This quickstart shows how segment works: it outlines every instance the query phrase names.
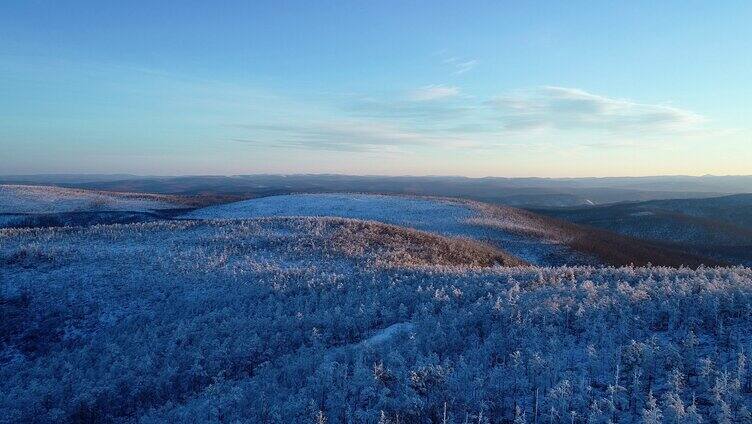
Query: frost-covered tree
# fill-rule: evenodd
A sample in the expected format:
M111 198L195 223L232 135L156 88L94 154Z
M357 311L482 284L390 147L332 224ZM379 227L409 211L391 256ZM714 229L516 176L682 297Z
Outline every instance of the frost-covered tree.
M684 421L688 424L700 424L704 422L704 421L698 410L694 396L692 402L686 409L686 413L684 417Z
M663 422L663 416L660 408L651 390L648 394L645 404L645 406L642 411L642 420L643 424L659 424Z
M526 413L522 411L520 407L518 405L515 409L515 413L514 424L527 424Z
M679 424L683 423L686 418L687 412L680 396L678 393L672 391L666 394L665 399L665 423L674 423Z

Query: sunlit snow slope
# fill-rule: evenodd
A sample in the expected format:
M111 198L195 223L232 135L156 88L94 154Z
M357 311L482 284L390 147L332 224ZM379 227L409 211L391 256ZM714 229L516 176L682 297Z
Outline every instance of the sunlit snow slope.
M371 220L423 230L449 236L460 236L488 242L530 263L537 265L592 264L596 260L572 250L562 243L543 237L536 237L516 231L511 222L507 230L504 225L490 226L483 220L483 214L472 203L459 200L363 194L299 194L267 197L198 209L182 216L191 219L243 219L270 216L327 216Z

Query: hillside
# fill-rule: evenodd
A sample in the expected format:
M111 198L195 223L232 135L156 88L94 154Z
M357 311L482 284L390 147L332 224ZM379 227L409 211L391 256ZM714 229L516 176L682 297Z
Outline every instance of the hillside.
M84 211L144 211L174 208L179 206L177 198L172 196L137 193L120 193L83 190L46 186L8 185L0 185L0 213L54 213Z
M679 249L731 262L752 265L752 193L714 198L665 200L582 208L550 209L534 209L535 212L577 223L604 229L644 240L667 244Z
M747 268L683 268L503 267L493 264L514 259L489 247L378 223L328 218L262 218L249 220L178 221L90 227L0 230L0 393L0 416L7 422L307 422L441 422L445 410L450 423L522 419L545 422L577 417L577 421L640 423L644 414L659 411L672 422L702 418L708 423L725 417L732 423L750 419L752 379L747 362L752 343L752 272Z
M544 266L597 264L602 263L614 265L645 264L680 266L716 265L717 261L607 232L571 224L519 209L458 199L425 197L358 194L300 194L268 197L202 208L181 216L190 219L240 219L264 216L333 216L380 221L451 236L463 236L492 244L532 264Z
M66 226L140 222L163 219L199 206L226 201L222 196L182 196L127 192L113 192L45 186L19 185L0 185L0 227L21 227Z
M569 263L579 264L594 263L595 259L581 255L554 240L524 235L501 228L492 228L472 223L472 218L477 216L477 211L464 202L456 199L444 199L345 193L337 194L309 194L274 196L200 208L181 217L191 219L241 219L270 216L331 216L378 221L454 237L460 236L485 242L497 246L530 263L542 265L555 265Z
M688 253L608 232L580 226L513 208L454 198L448 198L341 193L283 195L233 202L234 198L212 194L189 196L108 192L40 186L5 185L0 188L0 227L32 228L38 227L86 226L106 224L125 224L180 219L241 219L271 216L331 216L378 221L452 237L463 237L491 245L509 252L527 263L544 266L608 264L612 265L649 264L680 266L716 265L723 262L698 254Z

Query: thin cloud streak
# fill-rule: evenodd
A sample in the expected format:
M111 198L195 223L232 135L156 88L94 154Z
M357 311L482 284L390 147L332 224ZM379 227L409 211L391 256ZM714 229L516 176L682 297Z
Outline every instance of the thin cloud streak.
M472 142L464 138L451 135L432 135L415 131L405 130L395 126L379 122L351 121L339 121L289 125L280 124L242 125L237 126L253 133L251 137L241 137L233 139L234 141L274 147L301 148L316 150L365 152L403 151L407 148L423 147L438 148L463 148L472 146Z
M454 68L454 74L459 75L463 74L472 70L479 64L479 61L475 59L464 59L454 56L443 58L443 63L450 66Z
M497 97L488 103L499 112L499 118L506 130L517 131L525 131L546 129L565 130L593 130L604 131L616 134L655 133L678 133L697 129L706 121L703 117L692 112L670 106L639 103L627 100L611 98L590 93L578 89L558 87L541 87L530 90L521 90L505 95Z
M431 85L419 88L410 92L408 96L409 100L418 102L431 101L449 98L459 95L460 91L458 87L438 85Z

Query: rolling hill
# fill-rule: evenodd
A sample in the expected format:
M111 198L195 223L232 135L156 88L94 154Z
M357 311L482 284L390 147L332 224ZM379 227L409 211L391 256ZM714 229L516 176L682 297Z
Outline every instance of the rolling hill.
M0 227L23 227L88 225L114 223L129 223L165 219L189 209L225 200L218 196L184 196L126 192L113 192L67 188L51 186L15 185L0 185Z
M265 216L333 216L380 221L450 236L468 237L494 245L532 264L545 266L599 264L624 265L635 264L639 265L652 264L679 266L717 265L718 261L618 235L614 233L576 225L515 208L459 199L445 198L359 194L298 194L267 197L201 208L182 216L189 219L241 219Z
M55 213L85 211L146 211L175 208L179 206L178 197L172 196L138 193L121 193L84 190L47 186L11 185L0 185L0 213Z
M686 199L664 200L581 208L547 209L534 209L535 212L551 216L572 222L600 228L621 234L652 242L657 242L678 249L730 262L752 265L752 193L704 199Z
M232 197L209 195L186 196L109 192L39 186L5 185L0 188L0 227L31 227L86 226L101 224L123 224L171 219L242 219L272 216L330 216L382 222L445 236L465 238L495 246L528 263L541 266L606 264L615 265L644 265L693 266L722 264L719 260L596 229L577 225L514 208L461 199L449 198L342 193L282 195L232 202Z

